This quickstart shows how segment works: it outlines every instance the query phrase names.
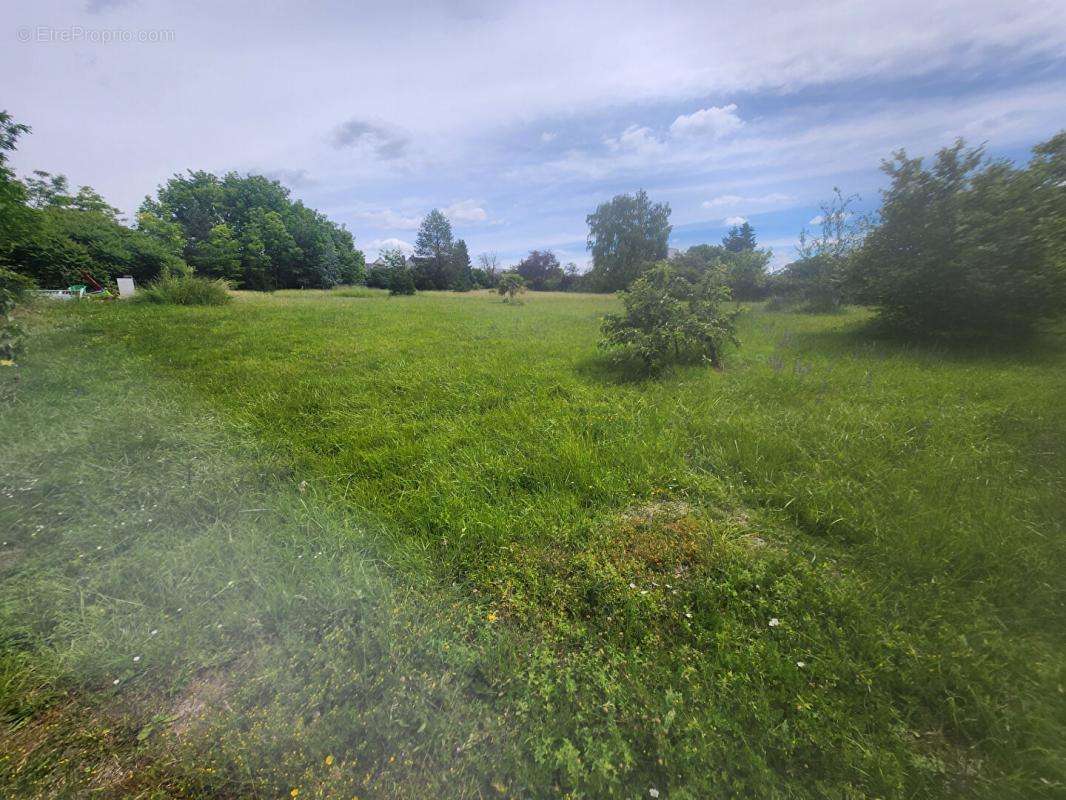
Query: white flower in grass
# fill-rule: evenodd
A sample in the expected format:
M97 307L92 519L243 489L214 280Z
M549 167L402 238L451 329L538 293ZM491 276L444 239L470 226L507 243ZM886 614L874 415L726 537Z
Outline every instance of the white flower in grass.
M133 657L133 662L136 663L140 661L141 660L141 656L138 655Z
M693 618L693 614L690 612L685 612L685 616L687 619L691 619Z
M637 587L635 583L634 582L630 582L629 584L629 588L635 590Z
M152 629L150 632L150 636L154 636L158 634L158 629Z
M649 796L653 798L658 798L660 794L658 789L654 788L650 788L649 791Z
M806 662L802 661L797 661L796 664L797 667L802 669L802 668L806 667Z
M117 685L120 683L120 679L118 678L117 678L112 681L113 685Z
M780 624L780 620L775 617L770 619L768 623L770 627L778 627Z

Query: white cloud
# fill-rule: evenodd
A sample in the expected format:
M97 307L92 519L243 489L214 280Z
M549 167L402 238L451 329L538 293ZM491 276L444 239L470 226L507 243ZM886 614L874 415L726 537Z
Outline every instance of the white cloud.
M390 237L391 238L378 239L371 241L367 246L368 250L380 252L385 249L399 249L406 254L410 254L414 252L414 246L410 243L398 238Z
M824 221L824 215L817 215L808 221L808 225L821 225Z
M575 150L537 164L512 170L507 176L520 180L553 183L563 180L639 179L651 168L660 182L669 176L681 181L698 174L706 185L715 175L731 180L742 174L757 177L761 184L782 185L790 182L811 180L855 170L874 170L879 162L897 148L904 147L913 154L927 154L954 141L956 133L971 121L1008 115L1012 123L993 144L1000 148L1029 144L1054 133L1057 127L1049 111L1066 103L1066 84L1052 82L965 96L948 105L939 97L906 100L904 114L897 105L875 100L842 108L832 117L789 114L752 124L743 136L733 137L711 148L680 142L651 158L624 157L618 152L597 153ZM748 213L747 208L718 207L728 212ZM824 186L833 186L833 179L827 178Z
M485 222L488 218L488 213L473 200L466 200L454 203L441 210L452 222L467 223Z
M731 226L742 225L748 221L745 217L739 216L732 216L725 218L722 222L723 225Z
M545 131L540 134L540 141L543 143L549 143L555 140L558 134L555 132L549 131Z
M751 206L773 206L791 202L796 199L789 194L775 192L757 196L721 195L702 202L701 206L706 209L719 209L724 207Z
M736 114L737 107L735 103L724 106L715 106L700 110L688 115L679 115L670 126L671 135L679 138L692 137L721 138L737 131L744 125L744 121Z
M632 125L627 128L617 137L605 138L604 143L610 151L635 154L641 156L653 155L663 153L667 148L666 144L657 138L652 130L645 126Z

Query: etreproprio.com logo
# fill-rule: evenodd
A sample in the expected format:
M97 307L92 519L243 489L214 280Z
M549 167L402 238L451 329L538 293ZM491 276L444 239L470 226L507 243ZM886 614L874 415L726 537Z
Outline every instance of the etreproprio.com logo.
M76 24L65 27L43 26L22 26L17 29L16 38L21 43L69 44L164 43L175 42L175 30L165 29L87 28Z

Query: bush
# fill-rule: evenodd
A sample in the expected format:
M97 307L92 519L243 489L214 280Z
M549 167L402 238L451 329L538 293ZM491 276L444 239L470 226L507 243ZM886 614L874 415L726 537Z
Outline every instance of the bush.
M768 303L768 310L789 308L810 313L830 313L842 311L844 303L845 260L822 253L794 261L785 268L771 280L772 306Z
M146 283L163 275L185 271L187 267L181 259L171 253L156 239L138 230L130 229L100 213L67 208L49 207L32 211L34 225L30 231L13 245L9 258L15 270L34 279L42 288L65 288L72 284L85 283L86 272L102 283L119 276L131 276L140 283Z
M516 272L506 272L501 274L498 280L496 288L498 294L504 297L504 302L508 302L512 303L517 302L517 296L526 291L526 283L524 278Z
M0 266L0 362L10 366L23 350L23 335L21 327L11 316L16 304L22 299L26 291L34 287L34 281Z
M389 291L390 295L414 295L416 292L416 287L412 270L404 267L392 269L389 282Z
M879 224L871 230L854 261L852 278L857 299L878 308L882 319L892 327L910 333L968 336L997 336L1026 333L1042 321L1066 315L1066 191L1066 131L1034 149L1034 158L1026 168L986 160L981 148L966 150L962 141L940 151L931 169L900 151L883 168L893 181L884 195Z
M228 283L220 279L214 279L193 275L181 275L164 277L138 291L135 296L136 300L143 303L188 305L224 305L232 300Z
M720 275L709 274L694 283L679 275L665 262L660 262L637 279L621 297L625 310L624 314L607 316L603 322L601 348L638 356L646 372L655 372L672 363L703 360L720 369L722 347L728 342L739 345L735 333L739 310L725 311L721 306L731 298L729 288L723 284Z

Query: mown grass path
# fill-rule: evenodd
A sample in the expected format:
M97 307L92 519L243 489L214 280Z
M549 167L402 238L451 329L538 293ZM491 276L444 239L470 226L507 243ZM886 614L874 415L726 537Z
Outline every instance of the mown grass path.
M229 308L84 307L41 314L18 384L6 377L0 425L3 485L3 701L13 755L0 762L0 781L47 794L58 785L173 794L431 796L670 796L1054 796L1066 786L1063 608L1066 354L1054 339L1021 352L962 352L877 341L861 332L862 313L823 318L752 311L724 373L688 367L652 382L629 382L596 354L597 318L615 302L607 297L533 294L517 308L484 294L396 297L286 292L241 298ZM54 763L73 738L81 755ZM122 740L97 746L101 729Z

